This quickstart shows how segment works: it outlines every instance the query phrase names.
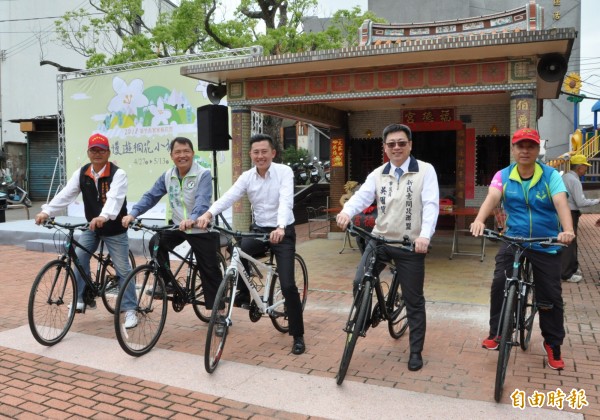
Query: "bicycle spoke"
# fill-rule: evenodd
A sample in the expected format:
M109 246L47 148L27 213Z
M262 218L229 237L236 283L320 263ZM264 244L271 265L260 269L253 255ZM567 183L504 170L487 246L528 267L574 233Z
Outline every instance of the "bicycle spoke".
M166 321L168 302L163 281L150 265L143 265L133 270L126 280L118 295L115 316L115 330L119 343L125 352L133 356L140 356L150 351L158 341ZM126 292L132 283L135 288L135 295L136 301L134 310L137 317L137 326L127 329L127 311L132 309L124 306Z
M76 291L76 286L72 272L63 261L52 261L42 268L34 281L30 294L28 306L28 320L31 332L36 340L41 344L49 346L58 343L67 333L73 321L75 313Z

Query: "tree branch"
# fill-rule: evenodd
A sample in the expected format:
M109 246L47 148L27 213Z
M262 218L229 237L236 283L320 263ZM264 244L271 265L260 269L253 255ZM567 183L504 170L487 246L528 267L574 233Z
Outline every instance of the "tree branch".
M233 48L232 44L224 40L218 36L218 34L213 31L210 24L210 19L213 13L215 12L217 4L216 5L216 0L213 0L212 6L208 11L205 16L204 23L204 28L208 36L209 36L218 44L226 48Z
M59 64L52 61L47 60L43 60L41 61L40 62L40 66L46 65L50 65L55 67L59 70L57 71L66 72L73 72L83 70L81 69L63 66Z

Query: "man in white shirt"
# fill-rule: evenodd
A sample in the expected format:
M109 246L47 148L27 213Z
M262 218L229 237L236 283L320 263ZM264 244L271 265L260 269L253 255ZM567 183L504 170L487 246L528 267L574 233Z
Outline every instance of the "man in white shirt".
M389 161L370 173L360 189L350 198L336 218L337 224L340 228L345 229L353 217L371 205L376 199L378 212L373 233L391 240L402 240L406 234L415 245L415 252L409 252L390 245L376 247L375 241L370 241L364 252L354 279L354 289L360 283L370 256L375 248L379 258L386 260L394 260L399 277L401 290L406 304L409 330L410 352L407 369L414 371L421 369L423 365L422 354L426 328L425 298L423 293L424 277L424 261L431 238L434 233L439 211L439 189L435 170L431 164L415 159L410 153L412 149L412 134L409 127L401 124L391 124L383 130L384 149Z
M292 352L297 355L304 353L305 349L302 307L299 292L295 283L294 268L294 261L296 237L294 225L293 207L294 193L294 174L289 166L272 162L276 152L272 138L265 134L255 134L250 140L250 154L254 167L242 173L233 186L202 215L197 218L197 227L206 228L213 218L231 206L246 194L252 206L253 216L253 230L270 234L270 248L276 259L277 269L287 310L289 325L289 334L293 336ZM264 247L255 240L242 240L242 249L251 256L264 251ZM241 294L248 293L243 282L237 282Z
M561 176L568 192L567 200L573 221L573 229L576 236L577 234L578 221L581 215L580 208L596 205L600 203L600 199L587 199L584 195L580 178L585 175L590 165L584 155L579 154L571 156L570 161L570 170ZM579 266L577 255L577 237L563 250L561 256L561 265L562 263L561 276L562 280L568 282L577 283L583 279Z
M91 252L95 252L101 240L103 240L111 257L121 286L131 270L129 259L129 250L127 228L121 225L121 220L127 213L126 193L128 185L126 173L109 161L110 155L109 141L104 135L97 133L89 137L87 153L90 163L75 171L65 187L47 204L42 206L42 211L35 216L35 223L40 224L64 209L75 200L81 192L84 205L85 216L89 224L89 230L83 232L77 240L82 246ZM137 325L135 285L130 283L131 287L127 288L121 308L126 312L125 327L132 328ZM84 302L84 293L85 283L78 270L75 270L78 293L76 308L77 312L83 312L86 306L91 309L96 308L93 300ZM77 247L76 253L85 271L89 276L91 255Z

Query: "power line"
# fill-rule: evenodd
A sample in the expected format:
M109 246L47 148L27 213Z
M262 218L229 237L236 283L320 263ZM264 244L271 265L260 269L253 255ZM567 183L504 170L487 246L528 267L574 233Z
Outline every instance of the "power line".
M35 32L31 37L27 38L6 50L6 58L12 57L27 49L35 44L39 41L45 41L49 36L48 34L44 35L38 39L38 34L48 32L55 27L53 24L49 24L46 28L40 28L40 32ZM84 6L89 7L92 7L88 5L86 6L87 2L86 0L83 0L80 4L73 9L74 10L80 9Z
M14 19L0 20L0 23L13 22L28 21L32 21L50 19L59 19L63 17L64 16L46 16L48 17L30 18ZM99 12L97 13L89 13L88 16L98 15L102 15L104 13Z

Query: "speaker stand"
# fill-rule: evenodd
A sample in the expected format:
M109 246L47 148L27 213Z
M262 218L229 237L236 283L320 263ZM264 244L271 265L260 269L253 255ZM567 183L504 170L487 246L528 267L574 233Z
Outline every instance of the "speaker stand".
M217 151L212 149L213 155L213 186L214 202L218 201L219 196L218 191L218 174L217 155ZM226 228L231 230L231 226L230 226L225 218L222 213L215 217L215 224L219 226L219 219L220 217L223 223Z

